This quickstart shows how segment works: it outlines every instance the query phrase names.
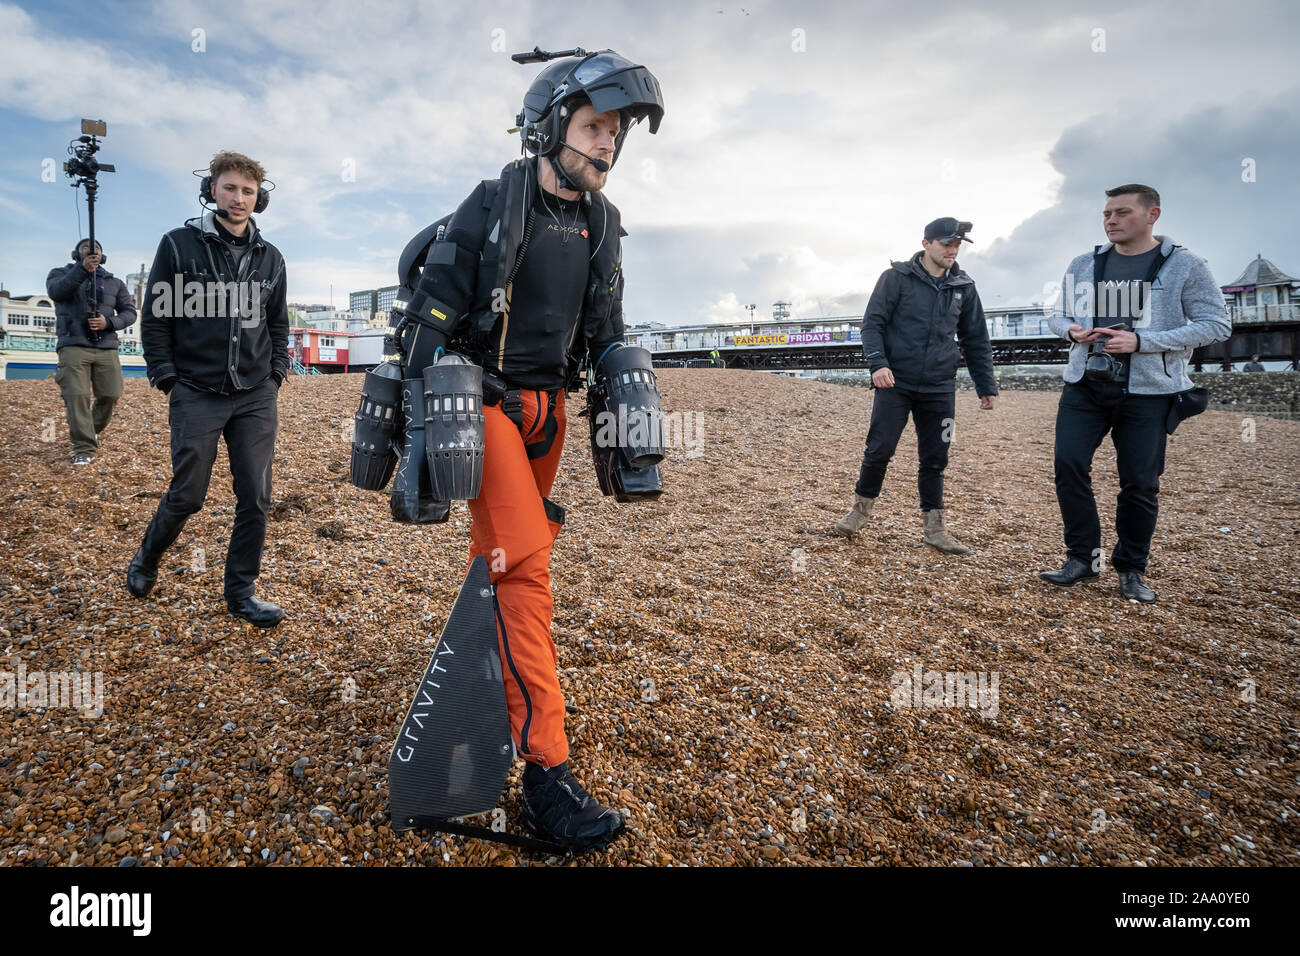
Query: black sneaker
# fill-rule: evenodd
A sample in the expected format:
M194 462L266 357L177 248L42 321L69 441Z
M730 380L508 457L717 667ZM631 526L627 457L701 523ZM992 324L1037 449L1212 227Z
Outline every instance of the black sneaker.
M620 814L599 804L581 785L568 768L567 762L546 770L531 762L526 765L523 782L524 796L524 824L537 836L578 852L605 847L625 830L625 822Z

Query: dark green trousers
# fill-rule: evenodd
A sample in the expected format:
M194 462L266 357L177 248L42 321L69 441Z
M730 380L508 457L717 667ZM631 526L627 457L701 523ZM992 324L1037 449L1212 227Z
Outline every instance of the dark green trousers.
M58 350L59 362L55 375L64 401L73 454L94 454L98 448L98 434L107 426L116 403L123 393L123 378L117 349L65 346Z

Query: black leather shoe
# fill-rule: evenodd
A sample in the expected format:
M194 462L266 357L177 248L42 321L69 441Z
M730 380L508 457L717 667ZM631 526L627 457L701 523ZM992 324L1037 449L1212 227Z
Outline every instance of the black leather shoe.
M265 628L273 627L285 617L285 611L273 603L261 601L251 596L236 600L227 599L227 606L230 613L235 616L242 619L255 626Z
M144 598L150 593L156 582L158 566L162 556L175 541L186 521L182 519L164 527L164 521L159 514L155 514L154 518L150 521L139 549L128 567L127 576L127 586L130 593L137 598Z
M126 578L127 588L132 595L138 598L147 597L156 583L157 575L157 559L152 559L142 546L137 552L129 565Z
M1073 557L1069 557L1061 568L1055 571L1043 572L1039 574L1040 579L1052 584L1059 586L1069 587L1080 581L1098 579L1099 573L1093 570L1091 565Z
M1118 573L1121 593L1125 599L1146 603L1154 603L1157 599L1156 593L1147 585L1141 572L1133 571L1122 571Z

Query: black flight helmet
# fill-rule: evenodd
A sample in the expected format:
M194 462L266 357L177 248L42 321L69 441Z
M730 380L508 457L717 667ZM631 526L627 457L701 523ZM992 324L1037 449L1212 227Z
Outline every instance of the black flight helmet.
M560 151L574 107L570 102L576 98L586 98L598 113L618 110L622 118L611 165L616 163L628 130L633 123L648 119L650 132L656 133L664 113L660 84L650 71L610 49L563 59L548 66L537 75L524 98L523 107L516 120L525 149L542 157L552 157Z

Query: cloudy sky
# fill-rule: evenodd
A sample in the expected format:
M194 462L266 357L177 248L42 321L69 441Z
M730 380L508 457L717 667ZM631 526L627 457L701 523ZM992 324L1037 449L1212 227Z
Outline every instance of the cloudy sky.
M1300 257L1288 240L1300 205L1300 6L1289 0L1053 3L1031 2L820 3L518 2L113 2L0 4L0 280L14 294L37 292L78 236L76 196L61 171L48 183L41 171L62 162L81 117L104 118L110 130L99 158L120 170L103 178L96 221L114 272L125 275L150 260L162 233L198 211L196 169L225 147L262 161L278 188L259 224L288 260L290 300L346 305L348 291L394 283L396 256L408 238L519 154L518 138L506 135L536 66L516 66L508 54L532 48L612 48L647 65L662 83L667 113L658 135L634 129L605 190L624 213L627 322L692 323L744 319L744 304L789 300L796 316L860 314L881 269L918 249L923 223L946 214L974 221L974 244L962 259L988 307L1029 303L1079 254L1099 241L1104 188L1133 180L1158 187L1165 205L1158 228L1204 257L1224 285L1258 252L1295 275Z

